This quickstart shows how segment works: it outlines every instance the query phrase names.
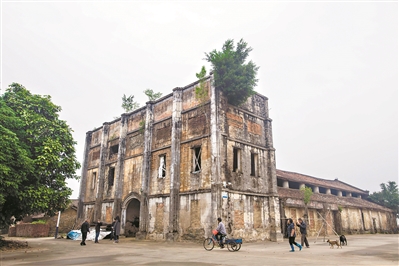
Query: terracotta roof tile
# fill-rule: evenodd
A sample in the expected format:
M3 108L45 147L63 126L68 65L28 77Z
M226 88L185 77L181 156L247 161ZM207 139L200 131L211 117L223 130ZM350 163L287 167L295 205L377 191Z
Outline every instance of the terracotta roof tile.
M300 183L304 183L307 185L312 185L321 187L326 188L335 189L347 192L355 193L364 195L368 195L369 192L355 187L338 180L339 179L333 180L328 180L314 177L307 175L277 169L276 172L278 178L284 180L296 182Z
M324 203L337 204L337 206L354 207L366 208L373 209L388 211L392 212L392 210L369 201L364 199L352 197L341 197L337 196L318 193L313 193L311 198L311 202L319 202ZM278 187L278 193L280 198L285 198L302 199L303 195L301 191L297 189L293 189Z

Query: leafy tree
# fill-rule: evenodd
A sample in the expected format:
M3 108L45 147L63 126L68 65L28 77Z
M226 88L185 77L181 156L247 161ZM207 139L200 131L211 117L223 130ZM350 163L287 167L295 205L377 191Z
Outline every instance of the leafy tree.
M26 177L33 169L33 161L28 157L28 153L24 148L22 143L19 142L18 135L21 136L23 127L23 123L5 103L1 97L0 100L0 122L1 120L0 129L0 151L1 149L0 158L0 224L5 224L6 220L13 215L12 209L4 207L10 199L18 199L18 190L22 182L26 181Z
M138 103L134 101L134 95L127 96L124 94L123 93L122 102L122 108L126 111L124 112L129 112L134 110L140 107Z
M259 80L256 78L257 72L259 68L251 61L245 64L245 62L252 48L247 46L247 44L242 38L237 44L236 48L233 40L229 39L224 44L221 51L212 50L209 54L205 53L206 57L205 59L212 64L214 76L215 87L223 91L228 100L229 103L237 106L245 102L249 97L255 93L254 88Z
M308 204L310 203L313 193L312 188L304 186L306 187L301 187L300 189L303 195L303 198L305 206L305 216L306 224L309 224L308 215Z
M388 183L387 184L383 183L380 184L381 190L380 192L376 192L372 193L369 197L370 200L378 204L394 210L399 219L399 197L398 186L395 181L388 181Z
M12 83L0 98L0 116L1 120L0 131L1 136L0 145L1 152L0 159L0 178L1 182L0 201L1 224L7 223L12 215L17 216L38 212L42 212L52 215L59 210L63 210L67 206L72 190L66 186L66 179L77 179L75 172L81 166L76 159L74 146L76 143L71 135L72 130L65 121L58 119L61 108L51 102L51 97L32 94L20 84Z
M162 95L162 93L158 92L159 93L155 93L152 89L148 89L144 90L144 92L147 96L149 99L149 101L154 101L161 97Z

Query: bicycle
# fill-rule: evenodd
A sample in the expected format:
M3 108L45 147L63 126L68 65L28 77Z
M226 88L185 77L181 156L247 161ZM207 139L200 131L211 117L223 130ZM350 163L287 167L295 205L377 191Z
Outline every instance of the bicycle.
M242 242L242 239L228 239L227 237L223 236L222 237L222 243L226 244L227 248L230 252L232 252L240 250ZM213 250L214 246L220 246L219 242L216 238L217 231L214 230L213 233L212 237L209 237L204 240L203 245L205 249L205 250L209 251Z

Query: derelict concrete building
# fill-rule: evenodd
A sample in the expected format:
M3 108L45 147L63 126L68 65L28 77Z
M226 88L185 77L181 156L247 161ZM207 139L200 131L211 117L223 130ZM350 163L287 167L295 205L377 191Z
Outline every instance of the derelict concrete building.
M282 237L280 226L280 211L277 187L275 160L275 151L273 147L271 120L268 113L268 98L259 94L253 95L240 107L230 105L222 93L213 86L211 74L206 80L207 96L205 100L198 101L195 95L196 82L182 88L175 88L172 93L130 113L123 114L120 118L104 124L100 128L87 132L79 198L78 218L100 219L111 224L113 217L120 215L122 224L121 233L126 235L133 234L141 238L156 239L201 239L211 234L211 229L216 227L216 217L222 217L230 236L245 238L249 240L268 239L275 241Z

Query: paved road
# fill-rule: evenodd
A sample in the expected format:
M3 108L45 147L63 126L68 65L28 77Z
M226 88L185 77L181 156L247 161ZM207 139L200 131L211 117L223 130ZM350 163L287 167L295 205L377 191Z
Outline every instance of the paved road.
M215 249L211 251L205 251L201 243L185 242L171 243L167 242L139 241L132 238L122 238L119 244L114 244L108 240L102 240L99 245L89 241L86 246L80 246L78 241L62 239L47 238L27 239L31 248L24 250L2 252L0 256L0 266L15 265L38 265L42 266L49 265L116 265L176 266L191 265L198 266L235 265L239 266L248 265L252 266L261 265L372 265L399 265L399 235L347 235L348 245L340 249L330 249L327 243L320 237L315 244L315 238L310 239L311 248L289 253L288 241L277 243L269 241L243 244L241 250L237 252L230 252L226 249Z

